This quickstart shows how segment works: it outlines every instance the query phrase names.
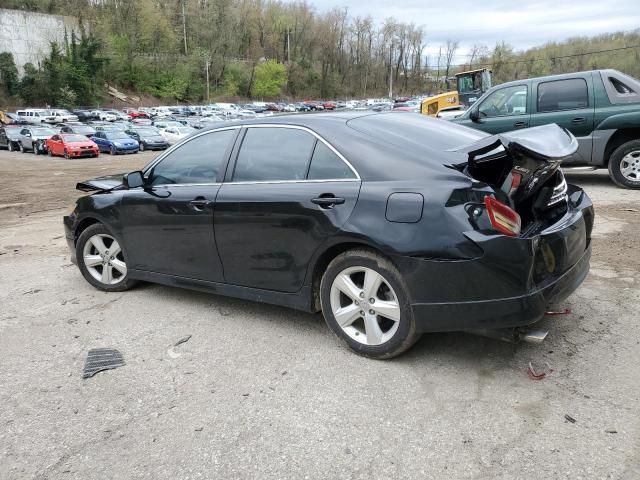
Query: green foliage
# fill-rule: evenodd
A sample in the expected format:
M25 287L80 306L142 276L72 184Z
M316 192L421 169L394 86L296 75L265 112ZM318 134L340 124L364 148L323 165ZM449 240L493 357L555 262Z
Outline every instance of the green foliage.
M18 71L11 53L3 52L0 55L0 87L4 92L4 94L10 96L15 95L18 91L19 84L18 77Z
M285 66L272 59L256 65L254 72L254 81L251 89L252 97L259 98L273 98L281 94L281 88L287 84L287 71Z

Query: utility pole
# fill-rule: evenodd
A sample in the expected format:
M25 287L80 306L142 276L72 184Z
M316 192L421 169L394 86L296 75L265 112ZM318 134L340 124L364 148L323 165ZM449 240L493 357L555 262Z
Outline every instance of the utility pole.
M441 50L441 46L439 49L438 60L437 69L436 88L437 92L435 93L439 93L440 85L440 68Z
M393 63L392 59L393 49L393 42L392 40L390 47L390 60L389 81L389 99L391 100L393 96Z
M187 43L186 26L186 25L185 4L186 0L182 0L181 4L182 10L183 35L184 45L184 49L185 55L188 55Z
M288 26L287 29L287 61L289 64L291 60L290 57L290 30Z

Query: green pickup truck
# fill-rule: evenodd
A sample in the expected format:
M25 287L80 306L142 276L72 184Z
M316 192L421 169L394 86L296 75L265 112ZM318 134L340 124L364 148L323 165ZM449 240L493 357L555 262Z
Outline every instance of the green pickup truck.
M571 131L578 140L580 148L572 158L562 163L567 166L577 166L608 167L611 179L618 185L625 188L640 189L640 81L615 70L595 70L590 71L513 81L496 86L489 90L463 114L451 121L495 134L517 129L555 123Z

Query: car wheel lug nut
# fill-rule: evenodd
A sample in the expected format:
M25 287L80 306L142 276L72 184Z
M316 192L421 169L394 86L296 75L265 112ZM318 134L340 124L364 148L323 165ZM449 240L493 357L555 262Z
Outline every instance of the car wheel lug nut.
M374 315L375 313L376 312L372 309L370 309L369 312L370 315Z
M374 299L373 297L369 299L369 303L373 304L374 302L375 304L375 297Z
M362 316L366 315L365 314L365 313L362 309L360 312L361 317Z
M359 296L361 297L359 298L363 298L365 297L364 292L360 292Z

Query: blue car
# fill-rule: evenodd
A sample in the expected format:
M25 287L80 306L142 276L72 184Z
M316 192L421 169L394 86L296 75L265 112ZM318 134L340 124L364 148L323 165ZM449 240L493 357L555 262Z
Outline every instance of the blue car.
M100 152L107 152L113 155L120 153L138 153L139 149L139 145L138 141L132 138L123 131L111 130L105 131L97 131L91 138L98 146Z

